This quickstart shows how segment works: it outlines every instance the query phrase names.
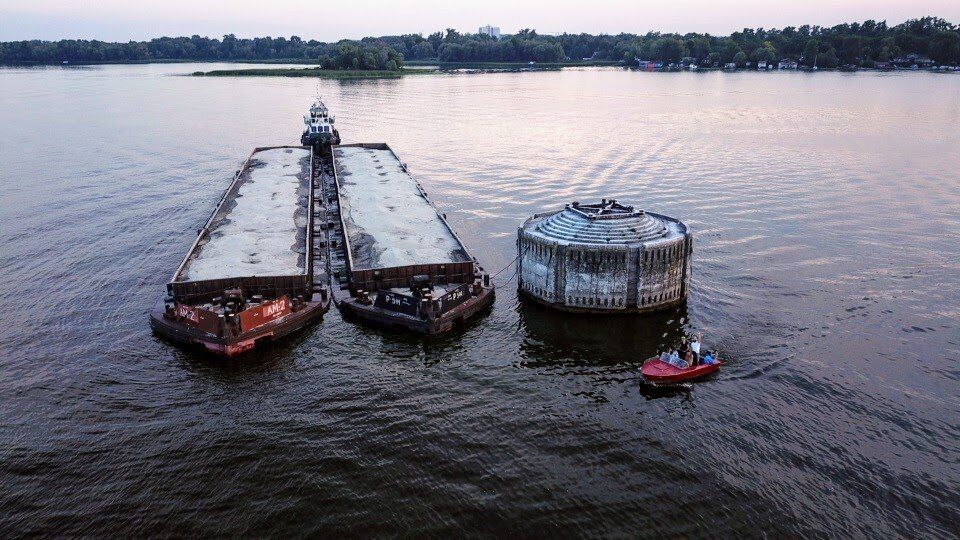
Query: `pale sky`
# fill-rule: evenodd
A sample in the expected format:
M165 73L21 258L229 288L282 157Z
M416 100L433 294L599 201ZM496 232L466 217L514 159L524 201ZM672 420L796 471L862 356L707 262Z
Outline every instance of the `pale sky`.
M241 37L298 35L304 38L324 41L406 33L428 33L449 27L474 33L482 24L498 25L505 34L529 27L544 33L644 33L648 31L708 32L722 36L745 27L779 27L809 23L825 26L868 19L887 20L891 25L913 18L932 14L960 24L960 0L675 0L671 2L644 0L594 0L587 2L524 0L340 0L140 0L0 0L0 40L81 38L114 41L139 40L155 37L198 34L215 38L231 32Z

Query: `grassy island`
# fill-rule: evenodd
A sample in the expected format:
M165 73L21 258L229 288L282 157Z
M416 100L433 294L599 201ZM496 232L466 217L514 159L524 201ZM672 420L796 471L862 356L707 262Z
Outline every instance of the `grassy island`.
M194 72L192 76L235 77L249 76L254 77L313 77L329 79L388 79L399 78L407 74L428 72L428 70L357 70L325 69L318 67L312 68L260 68L225 70L201 71Z
M260 68L225 70L216 70L205 72L194 72L193 76L249 76L272 77L314 77L330 79L392 79L399 78L406 74L432 72L424 69L410 70L404 69L402 55L383 43L360 43L342 42L327 54L321 55L317 66L308 68Z

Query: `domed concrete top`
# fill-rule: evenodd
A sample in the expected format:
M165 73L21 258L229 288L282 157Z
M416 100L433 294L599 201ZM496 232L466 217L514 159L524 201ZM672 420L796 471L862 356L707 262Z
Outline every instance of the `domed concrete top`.
M576 202L566 205L564 210L548 217L538 224L537 229L543 236L562 241L583 244L634 244L662 238L668 234L668 228L663 221L631 206L620 205L615 199L604 199L598 204L580 204Z

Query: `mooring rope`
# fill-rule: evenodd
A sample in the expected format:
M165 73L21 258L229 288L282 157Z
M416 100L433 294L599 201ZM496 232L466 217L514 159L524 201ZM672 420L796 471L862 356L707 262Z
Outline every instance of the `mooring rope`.
M529 248L529 245L524 251L517 256L509 263L498 271L498 272L491 276L491 281L495 279L498 275L508 268L514 265L526 252ZM507 281L511 280L515 274L514 272Z

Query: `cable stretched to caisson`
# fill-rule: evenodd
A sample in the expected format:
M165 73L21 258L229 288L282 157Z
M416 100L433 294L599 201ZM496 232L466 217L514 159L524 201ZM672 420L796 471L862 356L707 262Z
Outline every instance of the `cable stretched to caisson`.
M510 262L505 266L498 271L498 272L491 276L491 281L497 277L501 273L508 268L512 266L525 254L528 249L529 251L529 245L527 248ZM510 275L510 277L505 283L511 279L512 279L515 273Z

